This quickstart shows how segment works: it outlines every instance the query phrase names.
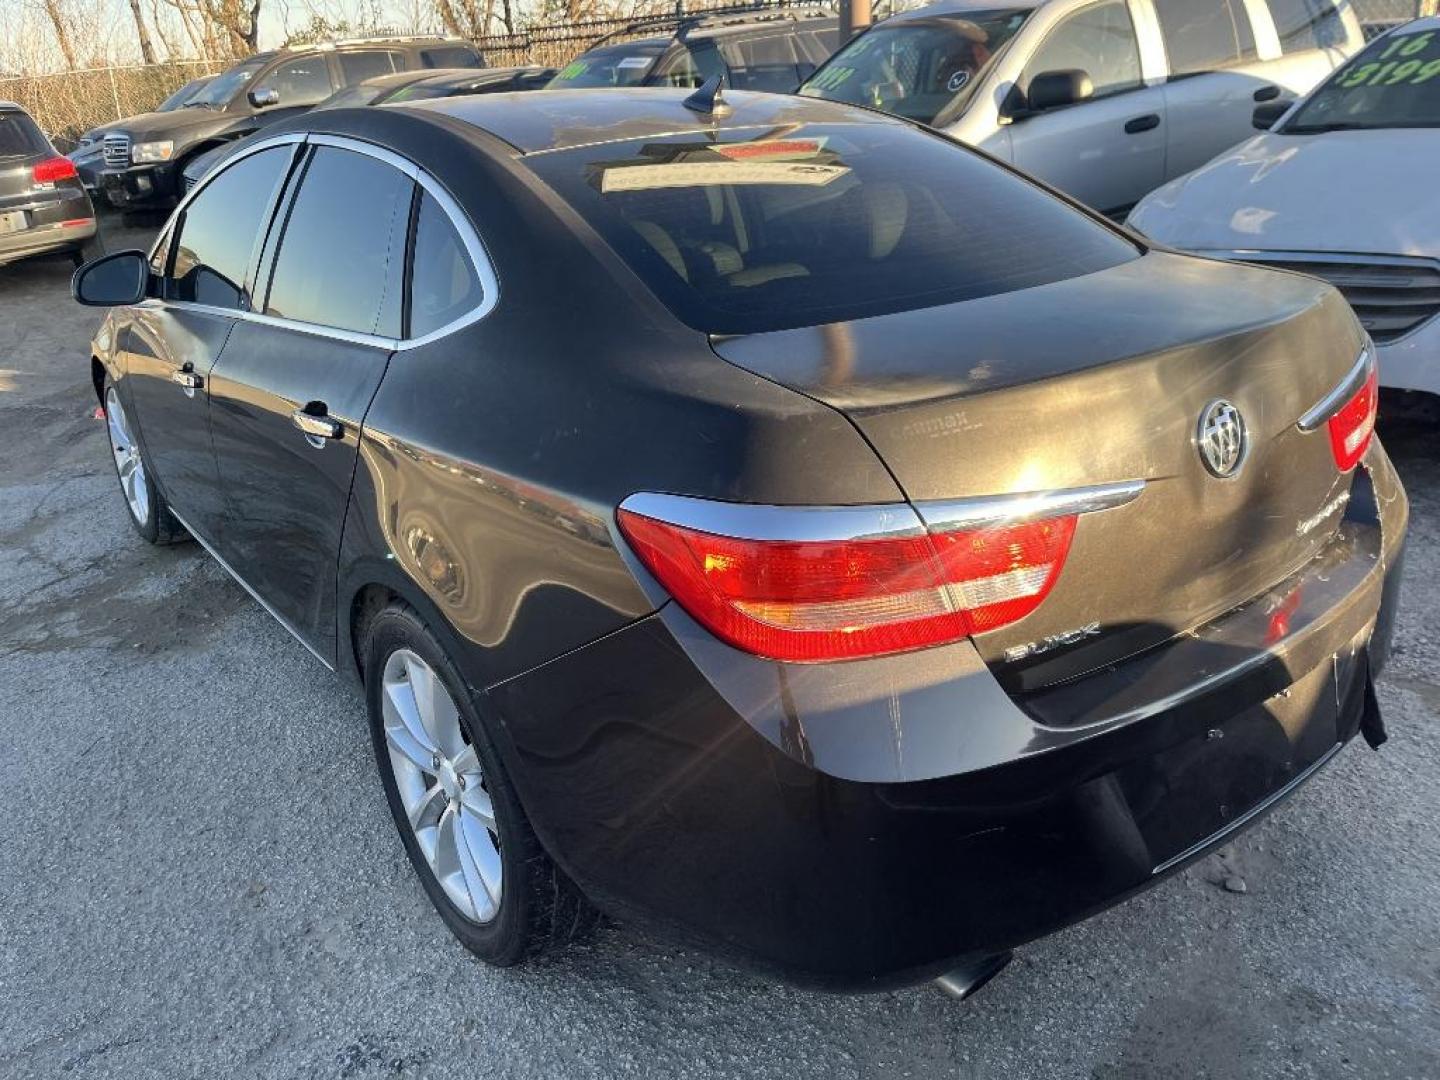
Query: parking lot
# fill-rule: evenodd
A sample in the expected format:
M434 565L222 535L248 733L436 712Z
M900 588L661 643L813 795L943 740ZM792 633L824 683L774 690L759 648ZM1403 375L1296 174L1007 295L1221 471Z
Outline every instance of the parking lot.
M1137 900L1021 952L1009 971L961 1006L927 987L874 996L834 997L784 987L621 926L604 924L589 943L542 965L500 972L477 963L445 932L409 867L380 793L359 695L331 677L194 544L152 549L133 536L114 479L89 380L86 346L98 316L68 299L69 261L61 257L0 267L0 868L0 1077L312 1077L451 1076L586 1077L1440 1077L1440 561L1440 431L1417 420L1382 424L1382 433L1408 487L1414 509L1396 654L1378 689L1392 739L1379 755L1356 742L1325 773L1234 845ZM146 232L105 224L109 250L144 243Z

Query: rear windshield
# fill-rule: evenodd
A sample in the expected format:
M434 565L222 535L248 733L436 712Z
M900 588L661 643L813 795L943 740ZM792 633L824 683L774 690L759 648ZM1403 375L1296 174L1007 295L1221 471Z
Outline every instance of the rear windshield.
M988 72L995 57L1026 22L1030 9L1010 8L883 23L850 41L800 87L799 94L877 108L926 123L955 115Z
M610 46L590 51L561 68L545 89L568 89L610 87L639 85L650 70L656 59L664 50L664 46L654 44Z
M530 155L527 163L588 221L684 323L711 333L749 333L826 323L942 304L1031 287L1109 268L1139 255L1134 245L1049 194L947 139L895 123L818 125L723 131L714 136L680 135Z
M47 140L29 116L23 113L8 110L0 112L0 157L27 156L48 152L49 147Z

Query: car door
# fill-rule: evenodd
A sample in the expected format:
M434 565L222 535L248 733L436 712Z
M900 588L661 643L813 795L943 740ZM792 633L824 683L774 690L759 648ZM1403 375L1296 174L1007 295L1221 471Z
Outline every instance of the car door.
M1252 117L1256 102L1276 97L1269 61L1261 61L1250 13L1243 0L1152 0L1169 64L1165 92L1167 117L1166 180L1187 173L1253 134Z
M249 309L253 274L261 234L289 168L297 143L292 141L257 148L232 160L205 182L181 208L152 256L152 271L159 279L159 296L133 307L120 341L128 411L135 417L152 472L170 504L191 528L207 538L219 535L224 507L210 445L208 379L239 316Z
M299 177L280 212L262 258L260 275L268 280L262 315L241 320L232 330L211 379L212 442L227 505L222 556L273 613L324 660L333 662L335 569L363 418L400 336L406 238L414 185L411 168L399 159L357 143L314 135Z
M1144 84L1136 29L1125 0L1103 0L1070 13L1050 30L1026 63L1017 88L1026 95L1031 80L1041 73L1077 69L1088 73L1094 90L1093 98L1062 108L1023 114L1009 126L1011 157L1016 165L1103 212L1118 215L1163 181L1164 169L1166 112L1163 87Z

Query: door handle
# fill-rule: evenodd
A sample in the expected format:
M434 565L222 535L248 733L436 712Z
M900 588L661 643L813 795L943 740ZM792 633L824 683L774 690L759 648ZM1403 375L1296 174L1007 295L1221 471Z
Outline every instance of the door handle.
M1128 120L1124 126L1124 131L1128 134L1135 134L1155 129L1160 125L1161 121L1159 114L1147 114Z
M204 383L203 377L190 370L182 368L171 373L171 381L180 385L189 392L203 387Z
M1280 87L1273 85L1268 85L1256 90L1253 95L1253 100L1258 103L1274 100L1279 97L1281 92Z
M292 412L292 421L296 427L304 433L312 445L323 446L323 440L339 439L343 434L343 427L341 423L329 417L325 405L318 402L312 402Z

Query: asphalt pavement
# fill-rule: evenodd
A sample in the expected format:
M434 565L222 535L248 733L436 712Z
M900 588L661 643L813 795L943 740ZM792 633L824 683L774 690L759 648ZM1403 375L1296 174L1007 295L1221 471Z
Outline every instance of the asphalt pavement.
M0 1078L458 1077L1033 1078L1440 1077L1440 428L1419 422L1389 424L1384 435L1412 496L1413 519L1396 654L1378 690L1393 739L1379 754L1358 741L1284 806L1226 850L1128 904L1021 951L1012 966L973 1000L959 1005L930 988L843 998L792 989L611 923L561 958L503 973L477 963L448 936L412 875L382 799L358 694L328 674L193 544L151 549L129 529L89 380L87 344L99 316L68 299L69 261L49 258L0 268ZM109 224L111 251L145 239Z

